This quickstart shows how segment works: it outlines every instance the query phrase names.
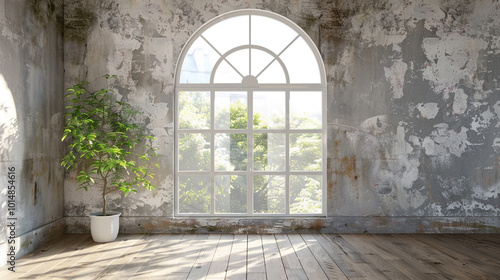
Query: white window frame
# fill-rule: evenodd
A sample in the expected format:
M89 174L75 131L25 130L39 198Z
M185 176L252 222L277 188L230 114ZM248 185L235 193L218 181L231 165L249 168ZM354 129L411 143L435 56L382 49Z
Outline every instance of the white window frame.
M253 9L246 9L226 13L213 19L205 24L192 35L181 51L177 66L175 79L174 116L174 135L175 139L174 150L175 161L174 166L174 215L181 217L300 217L326 217L327 203L327 179L326 175L327 163L327 152L326 148L327 132L327 96L326 92L327 88L325 69L321 56L315 44L301 28L287 18L271 12ZM264 47L250 44L249 47L262 50L274 56L284 69L287 83L270 84L270 83L257 85L241 83L214 83L215 70L211 72L210 83L180 83L181 69L188 52L193 43L200 37L202 33L215 24L232 17L243 15L256 15L268 17L279 21L296 31L303 40L307 43L314 55L318 66L321 83L290 83L288 72L283 62L268 49ZM247 133L248 147L253 147L253 133L272 133L274 132L286 134L286 171L253 171L253 150L249 148L247 152L248 163L247 171L214 171L214 154L215 148L214 137L215 133ZM224 130L214 129L214 95L215 91L247 91L247 129L241 130L230 129ZM259 213L253 213L253 186L251 179L253 175L284 175L286 179L286 195L285 200L286 213L275 214ZM257 130L253 128L253 91L284 91L286 95L286 129L269 129ZM211 213L203 214L179 213L179 193L178 178L179 174L188 175L210 174L211 180ZM322 179L321 185L322 193L322 213L304 214L290 214L289 175L320 175ZM215 192L214 181L215 175L247 175L247 213L236 214L232 213L224 214L215 213ZM211 133L211 171L180 171L178 149L179 133ZM322 125L320 129L289 129L290 93L295 91L316 91L322 93ZM211 93L211 129L179 129L179 93L185 91L199 91ZM290 153L289 137L290 133L317 133L321 135L321 171L291 171L289 159ZM240 46L222 54L214 69L231 53L248 46Z

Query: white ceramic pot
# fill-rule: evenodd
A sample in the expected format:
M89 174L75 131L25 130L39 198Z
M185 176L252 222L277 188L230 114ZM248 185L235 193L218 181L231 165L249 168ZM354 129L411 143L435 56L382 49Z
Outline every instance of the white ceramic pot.
M90 225L91 229L91 234L94 241L101 243L114 241L117 237L119 230L119 216L122 214L119 212L111 211L107 211L106 216L102 216L102 212L97 212L89 214L91 221Z

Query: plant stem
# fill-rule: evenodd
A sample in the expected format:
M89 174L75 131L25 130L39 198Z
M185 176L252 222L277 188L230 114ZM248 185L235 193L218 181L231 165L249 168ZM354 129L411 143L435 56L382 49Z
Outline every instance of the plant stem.
M107 182L107 178L105 177L102 179L104 180L103 185L104 183L103 187L103 191L102 195L103 201L103 208L102 215L105 216L106 216L106 196Z

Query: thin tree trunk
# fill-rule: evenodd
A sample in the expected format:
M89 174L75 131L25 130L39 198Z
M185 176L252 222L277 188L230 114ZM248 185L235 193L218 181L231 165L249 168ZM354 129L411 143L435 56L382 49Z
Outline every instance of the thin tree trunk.
M105 216L106 216L106 196L107 182L107 178L104 178L103 191L102 195L103 201L103 206L102 215Z

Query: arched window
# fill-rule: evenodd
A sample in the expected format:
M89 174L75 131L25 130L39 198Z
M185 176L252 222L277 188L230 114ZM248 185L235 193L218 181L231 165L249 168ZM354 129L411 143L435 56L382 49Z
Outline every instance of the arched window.
M326 151L326 84L324 67L319 53L314 44L304 31L288 19L274 13L258 10L240 10L222 15L205 24L191 37L181 53L176 73L175 152L175 215L180 216L195 216L210 215L214 216L325 215L326 195L325 187Z

